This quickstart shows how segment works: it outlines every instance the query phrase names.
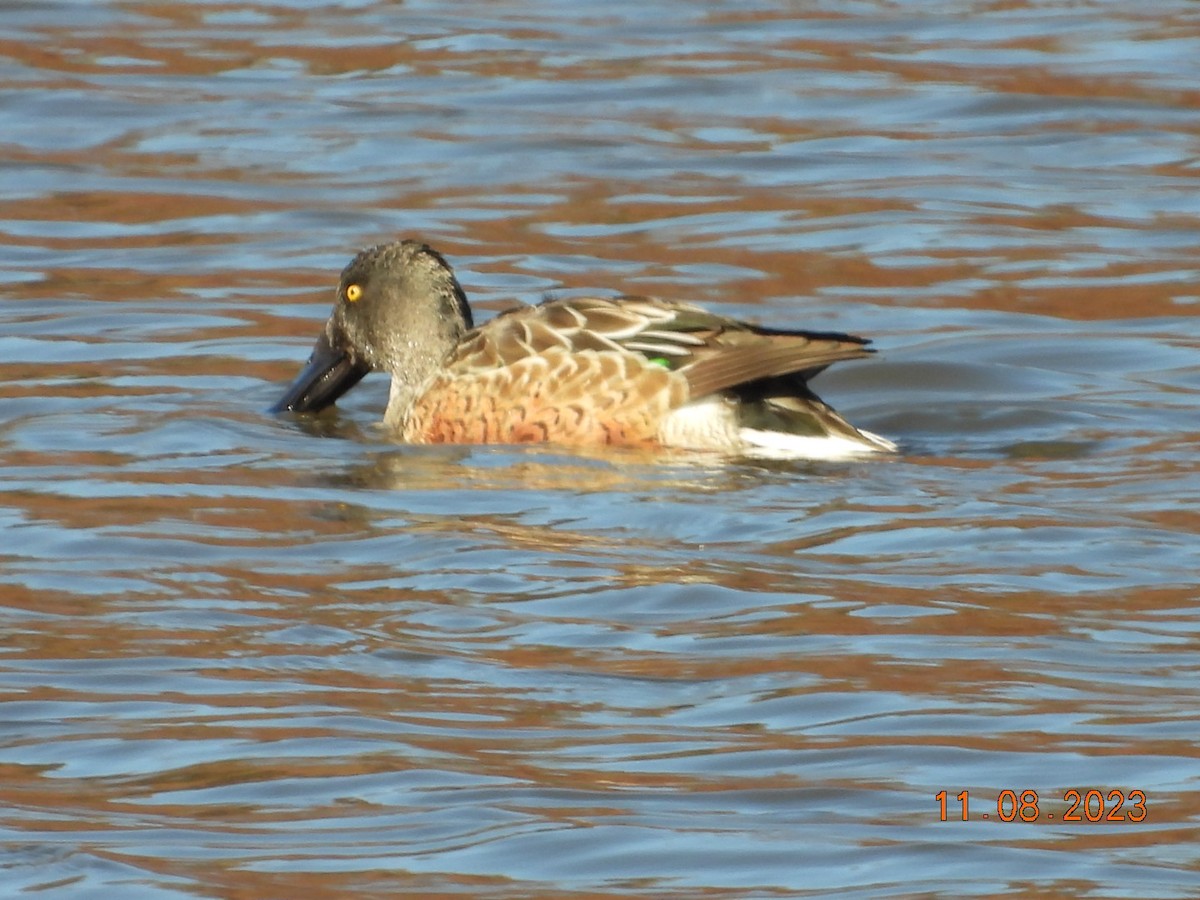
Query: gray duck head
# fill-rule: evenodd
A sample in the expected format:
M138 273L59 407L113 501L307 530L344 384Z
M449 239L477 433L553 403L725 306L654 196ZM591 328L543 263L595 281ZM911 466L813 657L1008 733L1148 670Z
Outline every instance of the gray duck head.
M450 267L438 252L418 241L407 240L374 246L357 254L341 273L333 310L306 365L271 411L317 412L331 405L373 369L390 373L401 391L414 392L439 366L473 323L466 297Z

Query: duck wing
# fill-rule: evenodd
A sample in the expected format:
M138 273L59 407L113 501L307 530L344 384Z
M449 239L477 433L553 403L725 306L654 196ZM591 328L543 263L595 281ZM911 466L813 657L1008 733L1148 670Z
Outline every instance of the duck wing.
M646 297L628 296L613 298L565 298L508 311L464 336L450 364L478 370L501 367L554 350L576 353L609 351L641 356L685 377L692 400L758 381L792 375L806 381L834 362L864 357L872 353L865 339L843 333L768 329L712 313L692 305Z

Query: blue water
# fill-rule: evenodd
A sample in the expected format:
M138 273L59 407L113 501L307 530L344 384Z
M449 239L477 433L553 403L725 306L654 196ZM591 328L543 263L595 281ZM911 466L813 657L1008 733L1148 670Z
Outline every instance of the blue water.
M425 3L35 3L0 11L0 897L288 897L1194 897L1197 885L1200 525L1196 83L1200 83L1200 17L1194 3L920 4L831 1L814 5L498 3L462 11ZM772 325L844 330L875 338L878 356L827 371L815 386L850 419L902 444L898 458L861 463L785 463L530 447L402 448L378 428L387 382L371 376L331 414L309 422L265 412L307 355L343 265L360 246L417 235L445 252L484 319L512 299L586 290L662 293Z

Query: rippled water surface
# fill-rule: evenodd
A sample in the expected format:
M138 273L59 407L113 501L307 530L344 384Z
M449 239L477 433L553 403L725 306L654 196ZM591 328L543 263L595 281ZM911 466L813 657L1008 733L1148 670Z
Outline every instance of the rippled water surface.
M1193 2L786 2L156 3L5 3L0 27L0 896L112 898L575 897L1193 897L1200 886L1200 467L1200 274L1200 6ZM853 421L901 442L899 458L847 464L776 463L535 448L408 448L377 430L387 384L372 377L333 414L308 422L265 412L306 356L342 265L357 248L401 235L425 237L447 254L484 317L512 300L585 289L661 293L773 325L850 331L875 338L880 355L826 372L816 386Z

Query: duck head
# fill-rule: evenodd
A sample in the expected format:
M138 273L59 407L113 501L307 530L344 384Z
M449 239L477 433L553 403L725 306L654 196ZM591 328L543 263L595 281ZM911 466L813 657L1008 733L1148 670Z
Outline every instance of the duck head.
M306 365L271 411L317 412L332 404L371 371L387 371L393 378L392 397L415 392L453 349L473 322L464 292L443 256L422 242L407 240L379 245L358 253L342 272L333 309Z

